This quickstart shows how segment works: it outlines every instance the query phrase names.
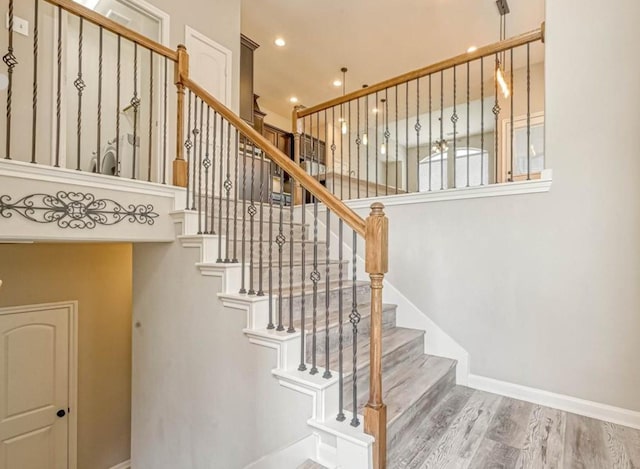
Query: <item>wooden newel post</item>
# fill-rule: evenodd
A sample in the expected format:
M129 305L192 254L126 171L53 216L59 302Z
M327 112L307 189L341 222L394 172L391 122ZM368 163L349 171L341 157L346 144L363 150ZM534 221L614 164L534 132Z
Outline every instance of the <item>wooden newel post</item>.
M176 124L177 128L176 137L176 157L173 163L173 186L187 187L188 171L188 164L184 157L184 108L185 88L182 80L189 77L189 58L185 45L179 45L177 49L178 55L178 59L175 64L174 81L177 88L177 117Z
M371 212L366 221L366 231L365 235L366 247L366 262L365 271L370 274L371 284L370 380L370 391L369 400L364 410L365 432L375 437L373 453L374 469L386 469L386 435L387 417L386 406L383 402L382 396L382 292L384 275L388 270L388 220L384 213L384 206L380 203L374 203L371 207Z

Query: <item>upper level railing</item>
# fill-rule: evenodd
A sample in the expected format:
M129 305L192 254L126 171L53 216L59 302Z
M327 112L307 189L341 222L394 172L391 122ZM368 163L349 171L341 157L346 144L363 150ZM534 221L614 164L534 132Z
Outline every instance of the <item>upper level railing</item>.
M269 319L262 327L280 334L301 333L299 373L321 374L323 380L337 377L339 396L335 419L359 427L359 376L366 365L370 378L368 403L365 408L364 429L375 437L375 468L384 467L386 458L386 415L382 397L382 281L387 268L387 220L380 204L374 204L371 214L365 221L326 188L189 77L189 55L182 45L174 51L70 0L32 0L33 36L27 49L25 38L16 43L13 29L15 2L9 0L7 41L4 59L8 74L3 158L101 174L116 177L185 186L186 208L198 215L198 234L217 236L219 263L242 263L242 294L269 297ZM371 279L369 298L370 364L362 364L357 354L363 316L358 298L363 294L357 259L364 238L365 269ZM171 65L177 98L169 98ZM346 366L344 352L348 345L352 352L350 367ZM329 208L321 221L318 211L319 201ZM41 35L43 31L54 32L53 41ZM344 253L349 240L351 253Z
M294 128L303 142L296 150L296 159L335 195L344 200L417 192L427 192L539 178L544 165L544 116L543 25L540 29L478 49L358 90L314 106L293 110Z

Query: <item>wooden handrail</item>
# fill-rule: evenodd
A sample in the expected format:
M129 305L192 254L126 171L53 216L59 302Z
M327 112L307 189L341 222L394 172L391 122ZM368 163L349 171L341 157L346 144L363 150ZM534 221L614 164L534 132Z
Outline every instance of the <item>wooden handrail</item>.
M462 54L413 71L398 76L350 93L307 108L299 109L296 113L299 119L351 101L420 78L469 62L517 47L544 39L544 22L542 27L530 32L499 42L479 48L474 52Z
M313 177L311 176L263 136L247 124L238 116L220 102L203 88L188 77L182 77L180 82L247 137L254 142L256 146L266 153L267 157L292 177L299 184L323 203L337 216L363 237L365 237L366 221L332 194Z
M72 0L44 0L65 10L105 29L169 59L175 62L178 60L178 52L155 41L135 31L123 26L116 22L111 20L100 14L79 4Z

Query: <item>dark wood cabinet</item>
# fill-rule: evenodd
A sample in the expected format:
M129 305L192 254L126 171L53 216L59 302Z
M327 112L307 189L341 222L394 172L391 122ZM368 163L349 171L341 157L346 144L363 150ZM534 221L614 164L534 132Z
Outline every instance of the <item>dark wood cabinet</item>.
M306 134L302 134L300 139L301 143L300 153L301 161L312 161L316 163L325 164L326 160L326 145L324 141Z
M240 117L251 124L254 122L254 51L260 46L244 35L241 35L240 64L240 101L239 105Z
M272 126L268 124L264 124L262 134L281 151L291 158L293 154L293 136L292 134Z

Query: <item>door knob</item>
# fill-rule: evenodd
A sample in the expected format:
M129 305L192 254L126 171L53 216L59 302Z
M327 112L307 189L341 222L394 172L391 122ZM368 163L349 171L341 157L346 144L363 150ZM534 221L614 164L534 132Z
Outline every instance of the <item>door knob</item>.
M56 412L57 417L62 418L66 415L66 413L64 409L61 409Z

